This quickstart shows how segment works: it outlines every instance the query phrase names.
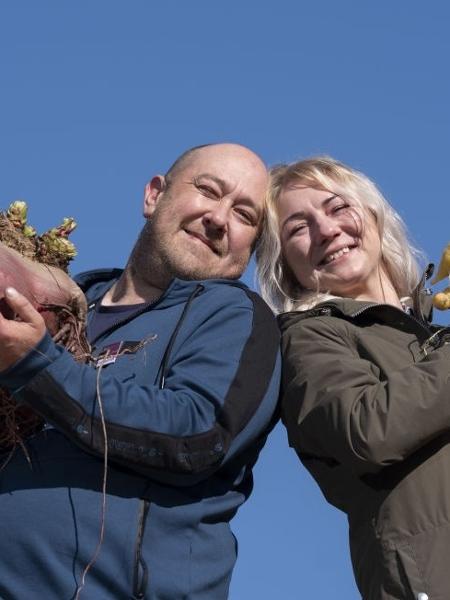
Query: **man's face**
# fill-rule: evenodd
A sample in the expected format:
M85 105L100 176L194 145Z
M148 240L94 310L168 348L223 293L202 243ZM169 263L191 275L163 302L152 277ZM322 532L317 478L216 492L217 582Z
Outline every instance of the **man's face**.
M153 262L164 278L178 277L183 279L238 278L247 266L253 245L259 232L263 216L263 200L267 182L267 172L259 158L245 147L229 144L221 144L198 149L175 173L168 186L164 187L164 178L156 177L147 185L144 206L144 216L148 218L146 238L149 248L148 260Z

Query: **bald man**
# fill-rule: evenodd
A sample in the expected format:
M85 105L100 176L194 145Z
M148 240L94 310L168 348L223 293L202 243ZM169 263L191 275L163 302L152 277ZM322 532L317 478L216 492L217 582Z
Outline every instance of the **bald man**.
M26 441L27 456L18 450L0 474L0 597L5 599L68 600L81 596L89 599L218 600L227 598L232 569L236 559L236 542L228 523L252 491L252 469L274 420L279 384L278 331L272 315L261 299L238 280L247 265L261 230L267 174L263 161L248 149L231 143L195 147L181 156L164 176L155 175L144 189L144 225L125 268L87 272L76 278L87 297L89 308L87 329L94 356L90 364L80 365L48 335L41 315L14 288L6 288L4 298L20 320L0 319L0 383L47 420L45 429ZM98 547L102 525L104 534Z

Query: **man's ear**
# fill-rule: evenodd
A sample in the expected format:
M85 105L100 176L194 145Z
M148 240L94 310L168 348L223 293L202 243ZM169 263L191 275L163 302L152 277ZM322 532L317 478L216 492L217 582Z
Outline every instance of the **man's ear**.
M144 192L144 201L143 214L145 218L150 218L153 214L160 197L163 192L165 188L165 180L164 176L160 175L156 175L146 184Z

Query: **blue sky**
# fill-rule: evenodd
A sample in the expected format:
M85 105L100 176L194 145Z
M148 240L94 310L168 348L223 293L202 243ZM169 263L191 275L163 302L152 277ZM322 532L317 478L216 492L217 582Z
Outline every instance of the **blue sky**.
M326 152L370 175L405 219L416 242L436 262L449 238L449 193L446 179L450 154L449 6L447 2L336 0L313 2L298 0L231 0L222 3L212 0L121 0L18 0L0 5L0 207L19 197L30 203L30 221L42 230L56 224L63 216L74 216L80 225L72 238L80 248L72 272L103 266L122 266L142 224L141 203L144 184L153 174L165 171L174 158L189 146L216 141L236 141L250 146L270 164ZM347 548L346 517L329 506L287 445L283 428L276 427L257 465L254 495L235 518L234 529L239 540L239 558L231 588L231 600L296 600L302 598L356 600L359 596L353 582ZM440 321L450 322L448 314L439 314ZM252 284L251 269L245 279Z

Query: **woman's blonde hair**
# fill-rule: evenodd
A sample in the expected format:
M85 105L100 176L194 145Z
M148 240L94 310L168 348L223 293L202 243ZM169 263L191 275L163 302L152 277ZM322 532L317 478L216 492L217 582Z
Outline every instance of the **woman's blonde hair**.
M331 297L329 294L303 288L296 279L286 263L283 256L279 237L279 224L277 214L277 205L282 192L289 187L302 186L328 191L341 197L358 209L362 220L369 211L375 217L381 242L382 261L386 272L399 297L410 296L420 277L418 258L423 258L422 253L409 241L405 224L399 215L385 199L374 183L363 174L330 157L318 156L288 164L284 164L273 167L270 173L271 177L267 200L267 213L263 232L257 248L257 271L261 293L270 306L277 312L296 310L306 310Z

